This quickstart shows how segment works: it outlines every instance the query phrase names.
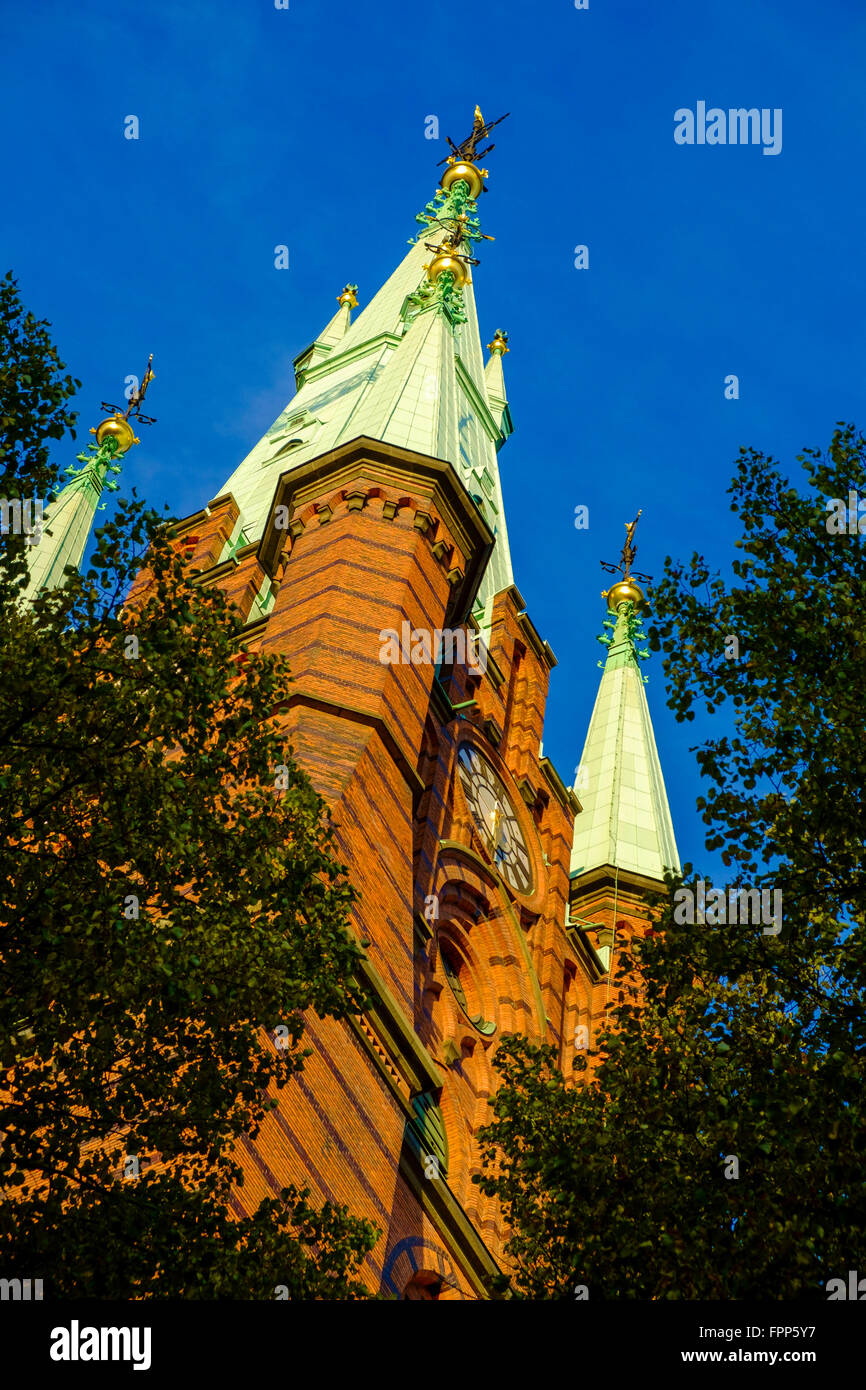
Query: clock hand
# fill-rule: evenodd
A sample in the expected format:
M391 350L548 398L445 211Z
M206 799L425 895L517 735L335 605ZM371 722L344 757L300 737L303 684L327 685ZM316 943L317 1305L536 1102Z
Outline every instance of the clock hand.
M507 843L503 823L504 819L501 805L498 801L491 815L492 827L491 838L495 861L504 858Z

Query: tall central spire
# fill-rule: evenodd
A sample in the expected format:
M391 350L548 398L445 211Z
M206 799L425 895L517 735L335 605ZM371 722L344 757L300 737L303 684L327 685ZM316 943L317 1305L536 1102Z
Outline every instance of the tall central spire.
M485 373L473 288L474 248L486 238L480 228L477 206L488 173L472 162L479 142L492 128L477 108L472 134L447 157L439 188L417 220L424 228L391 276L352 322L356 286L348 285L339 298L341 308L315 341L295 361L296 392L276 421L223 486L239 503L242 527L249 542L260 537L279 475L362 435L450 462L497 538L479 595L481 605L513 581L496 452L512 430L501 366L506 337L497 333Z

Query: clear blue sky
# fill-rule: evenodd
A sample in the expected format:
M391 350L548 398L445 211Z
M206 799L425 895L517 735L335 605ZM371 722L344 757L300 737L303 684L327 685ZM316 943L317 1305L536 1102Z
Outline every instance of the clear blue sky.
M0 270L14 269L26 304L52 322L61 354L84 385L78 399L83 433L153 350L157 377L147 400L158 419L124 467L124 482L183 516L209 500L289 399L292 360L331 315L342 283L356 280L365 304L418 232L413 217L432 194L446 143L424 140L425 116L438 115L443 135L465 136L476 100L488 118L510 111L489 161L491 191L480 201L484 229L495 236L474 279L484 342L501 326L511 334L506 370L516 432L500 456L516 578L534 622L560 659L551 686L544 747L569 782L579 758L599 675L602 559L618 556L625 522L642 506L637 567L658 575L664 554L687 555L696 545L726 568L734 535L725 492L740 444L755 445L791 465L803 444L825 444L839 418L864 423L864 192L866 12L860 0L735 0L711 6L688 0L592 0L586 12L567 0L467 4L293 0L285 12L266 0L155 0L143 5L42 0L4 7L0 20L0 110L4 134ZM696 813L695 726L678 726L665 707L660 657L651 661L648 691L681 854L709 866ZM753 146L678 146L673 139L675 109L719 106L783 109L783 149L774 157ZM274 245L290 247L290 270L274 270ZM724 376L739 375L740 400L724 400ZM590 506L590 530L574 530L574 507ZM574 269L575 244L589 245L589 270ZM123 139L126 115L139 116L140 140Z

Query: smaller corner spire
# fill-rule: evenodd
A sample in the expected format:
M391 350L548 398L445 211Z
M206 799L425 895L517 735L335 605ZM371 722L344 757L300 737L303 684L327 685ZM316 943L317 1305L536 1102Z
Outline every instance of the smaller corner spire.
M49 543L42 540L29 565L28 583L22 594L23 601L30 602L42 589L61 587L67 567L79 568L83 557L92 524L103 490L116 491L119 485L108 475L120 473L119 459L140 442L130 423L154 424L156 419L142 413L142 405L149 385L154 378L151 353L142 380L130 393L125 411L106 401L101 401L101 409L111 413L89 432L96 437L86 450L76 456L79 467L72 465L65 471L70 480L61 490L47 513L45 534Z
M500 438L496 445L497 451L513 431L513 426L508 402L502 361L504 354L510 351L507 332L497 328L492 341L487 345L490 355L484 369L485 385L489 402L500 431Z
M338 311L329 322L316 341L316 345L321 348L332 348L344 337L351 324L351 311L358 307L358 285L354 283L347 283L337 296Z
M649 658L649 651L639 645L646 638L641 629L641 611L647 603L637 579L649 584L651 578L632 569L637 552L634 534L641 512L625 525L626 537L619 562L601 562L605 570L621 577L604 595L609 612L604 624L606 634L596 639L608 648L588 732L573 784L584 808L575 821L571 865L572 878L606 866L663 883L667 870L679 871L679 862L672 823L640 664Z
M347 282L337 297L338 309L315 340L294 359L293 365L297 390L301 389L311 369L318 366L330 356L343 340L351 325L351 311L358 306L357 290L359 285Z

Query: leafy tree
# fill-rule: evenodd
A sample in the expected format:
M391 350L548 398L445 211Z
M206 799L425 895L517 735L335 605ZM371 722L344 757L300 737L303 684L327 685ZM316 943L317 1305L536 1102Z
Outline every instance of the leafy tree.
M57 475L50 461L50 440L60 440L69 431L74 440L77 416L66 404L82 383L68 376L47 331L50 325L23 308L16 282L10 270L0 281L0 499L7 502L36 498L48 501ZM4 561L0 569L0 600L7 602L27 578L27 538L10 530L3 538Z
M718 717L719 732L696 750L708 791L699 801L710 851L719 849L733 886L782 893L782 931L759 925L684 922L676 880L659 900L659 924L623 963L617 983L624 995L598 1045L599 1065L591 1080L570 1087L557 1071L554 1052L511 1038L499 1050L502 1081L486 1136L482 1190L499 1196L515 1229L510 1248L518 1297L574 1298L576 1285L587 1285L590 1298L827 1298L826 1282L857 1268L866 1244L864 937L866 878L862 789L866 776L866 557L863 536L835 532L833 517L852 490L866 493L866 440L851 426L838 426L828 451L805 450L800 487L783 476L773 459L742 449L729 494L743 528L729 584L696 553L687 565L667 559L663 580L654 590L651 645L664 651L670 704L679 720L691 720L700 705Z
M255 1137L279 1090L303 1064L303 1011L344 1018L365 1003L356 972L361 953L346 929L354 893L335 854L325 806L295 762L280 730L279 708L289 689L286 662L279 657L238 653L240 622L219 590L193 583L165 520L132 499L100 530L89 570L27 606L15 601L18 554L0 550L0 555L0 751L0 1266L7 1277L42 1277L50 1297L272 1298L280 1285L291 1298L366 1297L358 1272L377 1233L340 1206L312 1209L307 1192L289 1188L239 1220L231 1212L232 1188L243 1183L237 1145ZM14 388L0 415L15 419L9 449L23 493L51 482L44 442L63 419L62 406L28 419L31 400ZM16 363L26 359L38 401L57 398L56 355L40 323L19 313L1 341L15 343L15 356L0 362L4 393ZM146 555L145 579L123 606Z

